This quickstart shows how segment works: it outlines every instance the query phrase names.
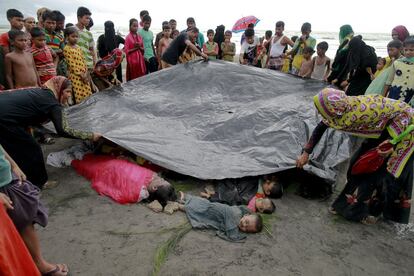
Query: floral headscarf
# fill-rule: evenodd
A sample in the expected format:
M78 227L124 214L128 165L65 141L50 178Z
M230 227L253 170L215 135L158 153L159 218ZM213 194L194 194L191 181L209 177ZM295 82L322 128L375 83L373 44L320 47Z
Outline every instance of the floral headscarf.
M368 138L379 138L384 130L387 129L391 137L395 138L405 130L408 126L414 122L414 109L404 102L394 100L378 95L354 96L348 96L342 91L331 88L325 88L321 92L314 96L314 103L317 109L323 118L323 122L328 126L335 129L344 131L357 136ZM388 171L397 177L401 174L403 168L414 150L414 130L402 140L396 147L388 162Z
M71 85L71 84L70 80L65 77L61 76L56 76L52 78L45 83L44 83L43 87L52 91L54 94L59 103L61 102L61 99L63 91L69 86Z

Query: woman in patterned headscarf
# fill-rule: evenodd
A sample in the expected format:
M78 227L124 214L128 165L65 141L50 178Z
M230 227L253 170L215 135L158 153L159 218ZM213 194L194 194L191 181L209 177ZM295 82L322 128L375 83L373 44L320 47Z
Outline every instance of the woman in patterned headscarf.
M376 221L376 217L383 213L384 218L402 223L408 223L410 212L410 202L413 183L414 153L414 130L410 133L390 151L384 152L379 151L380 154L387 158L387 162L374 173L355 175L351 175L351 168L361 155L380 144L387 144L390 137L394 138L401 134L409 125L414 123L414 110L408 104L377 95L361 96L346 96L344 92L327 87L314 97L314 103L319 113L323 118L314 131L308 143L304 148L303 153L297 160L297 167L301 168L309 161L309 156L325 131L328 127L346 132L352 135L367 138L359 150L352 158L348 172L348 180L344 189L332 205L331 212L339 214L350 220L366 223L372 223Z
M42 150L28 130L29 127L41 125L47 121L51 120L59 136L64 136L62 137L98 140L101 135L96 133L90 133L78 131L70 128L66 120L63 105L66 105L72 89L71 82L66 78L61 76L57 76L46 82L43 87L20 89L5 91L0 94L0 143L3 147L18 164L26 175L28 180L41 189L48 179L44 163Z
M404 42L407 37L410 36L409 32L406 27L402 25L398 25L392 29L392 33L391 33L393 41L394 40L399 40L402 42Z

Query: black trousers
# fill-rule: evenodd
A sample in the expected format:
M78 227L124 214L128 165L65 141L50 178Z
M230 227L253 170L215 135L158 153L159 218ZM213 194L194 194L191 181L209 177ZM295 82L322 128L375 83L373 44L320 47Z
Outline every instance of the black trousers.
M147 62L147 60L145 61L147 72L147 74L155 72L158 70L158 62L156 58L157 57L154 57L150 58Z

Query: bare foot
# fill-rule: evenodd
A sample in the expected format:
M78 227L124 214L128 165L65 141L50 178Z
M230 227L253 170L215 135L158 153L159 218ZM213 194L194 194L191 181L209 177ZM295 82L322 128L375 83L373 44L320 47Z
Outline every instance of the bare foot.
M334 215L337 215L337 213L333 207L331 205L328 209L328 212Z
M42 276L64 276L68 275L69 270L66 264L59 264L53 265L49 264L45 264L45 267L49 267L42 272ZM44 269L38 269L41 271Z
M368 216L362 220L361 221L362 224L367 225L373 225L377 223L378 219L376 217L372 216Z
M43 187L44 190L56 188L58 186L58 182L56 181L47 181Z

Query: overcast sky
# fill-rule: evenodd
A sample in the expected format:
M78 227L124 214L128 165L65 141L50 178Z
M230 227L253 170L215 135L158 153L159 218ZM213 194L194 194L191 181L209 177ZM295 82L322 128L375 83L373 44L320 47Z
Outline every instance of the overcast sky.
M221 24L225 25L226 29L230 29L236 20L243 16L254 15L260 19L257 29L274 29L274 23L279 20L285 21L287 30L299 30L302 23L307 21L311 23L313 31L337 31L342 24L351 24L356 32L375 32L388 33L396 25L404 25L414 34L414 21L412 16L414 9L414 0L384 1L360 0L343 0L339 1L305 0L288 1L268 0L259 1L255 0L241 0L235 1L221 0L188 1L178 0L174 1L154 0L150 1L128 0L116 0L112 1L102 0L1 0L0 11L3 16L0 19L0 24L7 24L5 13L8 8L16 8L28 15L35 15L37 8L44 7L60 10L67 18L66 22L76 23L76 10L78 6L86 6L91 10L95 25L102 25L105 20L112 20L117 26L127 27L129 19L133 17L139 18L139 10L148 9L153 20L153 27L160 29L162 20L177 19L179 29L184 29L186 17L193 16L196 20L197 26L203 30L216 27Z

